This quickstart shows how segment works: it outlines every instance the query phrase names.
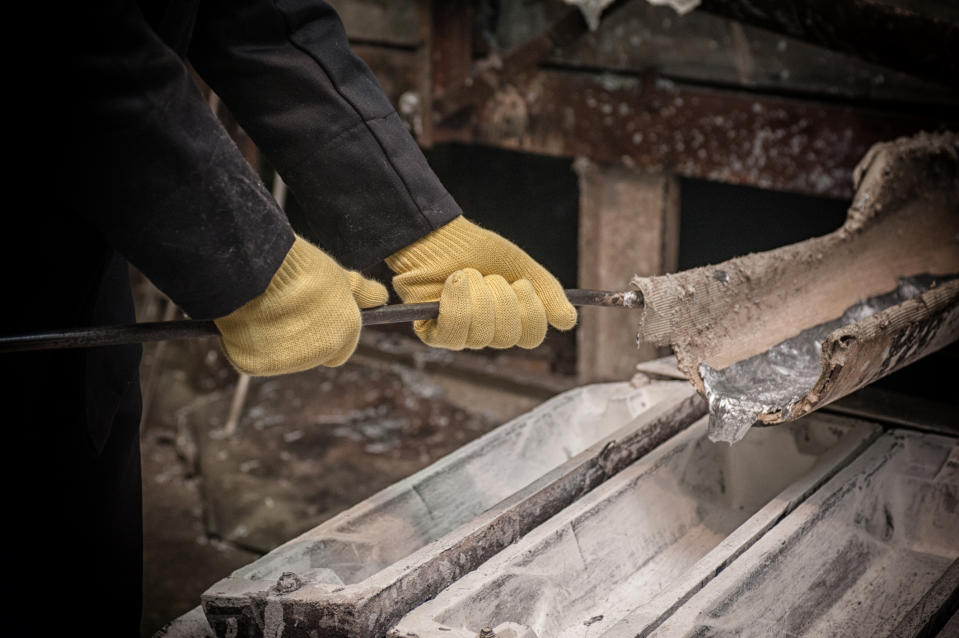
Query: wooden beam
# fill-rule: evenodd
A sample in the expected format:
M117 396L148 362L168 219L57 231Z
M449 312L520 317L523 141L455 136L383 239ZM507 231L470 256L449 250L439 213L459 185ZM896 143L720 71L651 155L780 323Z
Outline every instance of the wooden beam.
M679 235L678 224L680 211L679 188L674 177L660 173L646 174L619 166L599 165L580 157L574 164L580 183L579 284L590 287L626 289L627 283L634 275L653 276L675 271L677 267ZM630 379L635 372L636 363L660 356L655 346L645 345L637 349L635 336L638 331L639 312L612 312L580 307L579 329L577 333L577 373L580 383Z
M956 114L893 112L749 93L678 85L647 75L643 78L548 70L540 70L523 76L476 110L470 123L436 125L442 137L542 154L574 157L583 156L599 162L620 164L630 168L665 170L684 176L785 191L844 198L852 196L852 169L873 143L922 132L959 126Z

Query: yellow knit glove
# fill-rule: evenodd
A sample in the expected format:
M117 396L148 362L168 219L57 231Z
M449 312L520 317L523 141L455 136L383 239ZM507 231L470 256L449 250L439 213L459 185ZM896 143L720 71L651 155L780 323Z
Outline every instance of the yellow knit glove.
M567 299L559 282L544 268L514 244L497 234L479 227L461 216L387 258L386 263L397 274L393 279L393 287L405 303L440 301L438 319L414 322L415 333L428 345L455 350L512 347L534 348L543 342L549 324L560 330L572 329L577 320L577 312Z
M357 272L345 270L331 257L298 235L287 255L264 292L227 316L215 320L226 356L237 369L248 374L262 376L283 374L305 370L321 365L332 367L342 365L355 351L361 328L360 309L385 304L389 294L382 284L365 278Z

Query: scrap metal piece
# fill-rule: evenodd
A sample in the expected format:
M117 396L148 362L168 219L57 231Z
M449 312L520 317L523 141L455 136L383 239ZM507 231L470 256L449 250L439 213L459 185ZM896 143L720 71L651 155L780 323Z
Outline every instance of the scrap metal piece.
M948 280L959 273L959 136L949 133L936 135L924 134L874 146L853 172L857 190L844 227L827 235L766 252L747 255L720 264L660 277L634 279L633 284L645 297L639 337L657 345L672 345L680 369L701 393L710 395L713 439L733 442L745 434L747 418L766 424L794 420L959 339L959 280ZM760 399L744 413L742 404L732 407L716 373L763 353L766 365L778 368L779 384L784 377L796 380L795 387ZM872 314L865 311L834 323L849 309L868 299L894 294L903 278L934 277L935 285L925 292ZM811 357L777 357L775 349L786 350L806 329L826 333L810 341L809 348L821 348L816 368L805 369L801 362ZM752 389L742 385L733 393L740 398L761 388L757 378ZM859 310L880 308L865 304Z
M841 317L807 329L758 355L740 361L721 370L716 370L705 363L701 364L699 371L703 379L706 396L710 406L710 436L714 441L737 442L762 415L780 411L785 421L791 412L804 403L804 399L816 386L822 373L821 360L823 345L830 341L830 334L886 309L918 296L939 282L927 276L903 278L894 291L858 302L846 310ZM834 386L837 379L831 377Z

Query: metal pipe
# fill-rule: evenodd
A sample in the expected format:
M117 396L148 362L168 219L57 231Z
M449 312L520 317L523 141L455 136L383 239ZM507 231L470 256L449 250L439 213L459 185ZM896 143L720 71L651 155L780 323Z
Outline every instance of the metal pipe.
M175 321L147 322L123 325L56 330L20 335L0 336L0 353L55 349L109 346L170 340L220 336L213 320L180 320ZM439 311L439 301L413 304L395 304L361 311L363 326L399 323L435 318ZM591 306L633 308L643 306L642 294L637 291L612 291L572 289L564 291L574 306Z

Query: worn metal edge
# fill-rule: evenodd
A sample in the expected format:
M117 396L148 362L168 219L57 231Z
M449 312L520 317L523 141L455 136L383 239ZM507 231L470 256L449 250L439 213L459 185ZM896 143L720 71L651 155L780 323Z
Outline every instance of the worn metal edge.
M944 627L959 607L959 558L957 558L935 584L914 606L889 635L889 638L924 638L934 636Z
M929 438L955 441L954 437L896 429L888 430L877 437L843 468L809 495L810 508L796 509L780 521L782 526L775 527L758 541L721 576L729 582L719 584L720 577L708 584L715 588L745 583L753 571L764 571L764 565L782 551L781 546L794 535L802 535L820 522L852 492L860 485L860 475L873 475L904 452L904 439L909 438ZM943 624L949 621L948 606L953 601L951 587L957 575L953 570L958 560L953 561L936 582L897 625L903 623L915 612L915 618L929 618L928 609L937 605L924 606L923 602L945 601L938 608L942 613ZM705 586L653 630L652 635L663 635L686 634L692 629L709 599L700 602L696 607L685 608L696 603L695 597L706 590ZM932 633L938 629L932 624L926 624ZM912 636L927 634L904 634Z
M330 590L328 586L314 585L280 593L269 582L230 577L221 580L201 596L208 621L218 636L256 634L281 627L279 636L308 637L318 629L331 638L369 638L382 635L405 614L616 473L707 413L706 402L691 388L682 388L676 401L664 400L620 429L596 443L474 519L360 583Z
M877 438L882 434L882 427L856 419L822 415L812 417L848 428L841 440L789 486L774 496L727 537L695 563L682 577L648 602L630 613L602 634L602 638L615 638L640 635L629 627L639 624L652 628L690 597L812 493L853 460ZM573 503L520 541L491 560L507 563L526 554L532 545L553 534L583 513L620 490L619 483L625 474L651 475L675 454L683 452L678 446L689 445L706 436L706 419L702 418L613 477L588 495ZM411 636L429 637L447 635L460 638L466 635L463 631L447 628L431 619L444 608L455 606L463 601L461 597L443 601L437 596L414 610L397 625L389 635L396 638ZM487 580L475 584L473 591L481 589ZM475 578L476 571L464 578Z
M957 407L946 403L872 386L867 386L835 401L827 406L822 407L821 411L875 421L884 425L949 436L959 437L959 422L956 418Z
M820 413L811 418L839 421L850 425L850 429L840 442L826 453L804 474L783 490L708 553L679 581L662 592L647 605L636 609L606 631L600 638L630 638L647 636L697 593L821 487L853 462L883 434L883 427L855 418L830 415ZM666 600L670 602L664 609L662 603ZM736 548L732 551L725 551L731 545ZM650 607L657 608L651 614Z

